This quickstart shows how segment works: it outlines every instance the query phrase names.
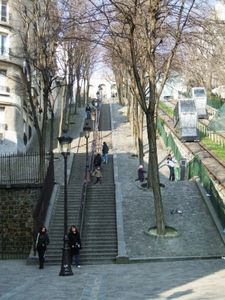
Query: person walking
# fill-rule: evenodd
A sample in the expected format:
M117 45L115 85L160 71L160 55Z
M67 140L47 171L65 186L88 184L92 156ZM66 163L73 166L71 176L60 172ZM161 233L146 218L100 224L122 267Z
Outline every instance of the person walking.
M37 236L36 244L36 248L38 253L39 261L39 269L43 269L44 267L44 260L45 262L44 256L47 249L47 247L50 241L49 242L49 238L46 227L44 226L42 226Z
M167 157L167 161L166 163L169 168L170 173L169 176L169 180L174 181L175 179L175 170L174 172L175 167L175 163L176 161L172 159L172 157L170 153Z
M75 225L71 225L68 235L69 244L71 257L71 263L72 265L78 267L76 268L80 268L80 257L81 241L79 232L76 226Z
M147 172L145 171L143 165L139 165L138 170L138 180L141 182L143 182L145 178L144 174Z
M107 144L105 143L107 142L103 142L102 151L102 153L103 163L106 164L108 163L108 156L109 148Z
M100 167L101 167L102 159L100 153L97 153L97 154L94 159L94 164L95 168Z
M91 108L89 104L87 104L86 107L85 111L86 109L86 115L87 119L91 119Z
M94 177L95 175L96 181L93 183L95 184L99 182L101 185L102 173L100 169L100 167L97 167L92 174Z

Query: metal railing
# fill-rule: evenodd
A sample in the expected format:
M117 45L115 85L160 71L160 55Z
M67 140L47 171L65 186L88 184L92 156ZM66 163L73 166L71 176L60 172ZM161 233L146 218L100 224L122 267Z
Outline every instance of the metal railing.
M85 208L87 196L88 183L90 183L86 180L84 180L81 196L80 206L78 218L78 225L80 233L81 239L82 237L84 220ZM101 106L100 106L97 112L95 121L94 119L93 122L93 138L90 159L89 170L92 171L93 169L93 164L94 158L96 151L96 131L98 131L99 122L100 116Z
M44 177L43 174L45 175L47 171L48 166L49 154L45 156L45 162L44 171L40 169L40 155L37 153L27 153L19 155L15 154L7 155L0 155L0 186L5 186L22 185L20 184L27 185L34 185L43 184Z

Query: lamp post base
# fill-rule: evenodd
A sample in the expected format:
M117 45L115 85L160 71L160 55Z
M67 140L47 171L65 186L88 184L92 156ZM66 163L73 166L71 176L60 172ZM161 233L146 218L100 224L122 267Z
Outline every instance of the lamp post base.
M73 275L72 269L71 266L71 264L70 249L67 244L67 242L62 250L63 251L62 254L62 258L61 269L59 275L60 276L68 276Z

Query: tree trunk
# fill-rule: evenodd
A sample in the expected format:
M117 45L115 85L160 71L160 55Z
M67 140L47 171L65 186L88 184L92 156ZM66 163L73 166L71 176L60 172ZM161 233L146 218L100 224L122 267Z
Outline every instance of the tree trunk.
M80 84L78 79L77 78L77 83L76 98L76 104L79 106L77 107L81 107L81 99L80 88Z
M142 110L140 106L139 105L138 114L138 152L139 162L142 166L144 162L144 155L143 138L143 125L144 115Z
M90 85L90 81L88 78L87 83L86 95L87 103L89 103L89 95Z
M160 235L164 235L165 233L165 225L163 207L161 192L160 187L160 182L158 166L157 150L156 139L156 129L155 125L153 121L153 116L151 116L149 112L146 115L147 129L148 141L149 145L148 176L148 183L151 187L153 191L154 196L154 200L155 212L156 222L157 234Z
M53 143L54 133L54 114L53 110L51 110L51 114L50 127L50 134L49 139L50 137L49 144L49 152L52 153L53 151L53 147L54 141Z

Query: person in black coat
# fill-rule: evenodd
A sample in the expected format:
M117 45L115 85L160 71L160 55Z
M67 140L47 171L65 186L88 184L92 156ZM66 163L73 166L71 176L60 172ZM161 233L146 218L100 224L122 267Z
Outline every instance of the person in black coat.
M145 175L146 171L144 170L144 166L143 165L139 165L138 170L138 179L141 183L142 182L145 180Z
M86 110L87 119L91 119L91 108L89 104L88 103L85 110Z
M97 154L94 159L94 163L95 169L97 167L101 167L102 159L100 153L97 153Z
M71 250L71 264L76 266L76 267L80 268L80 257L81 241L79 232L76 226L74 225L72 225L68 234L69 245ZM73 261L74 258L74 263Z
M49 239L46 227L44 226L42 226L37 236L36 247L38 253L39 261L39 269L43 269L44 267L44 256L47 249L47 245L49 244Z

